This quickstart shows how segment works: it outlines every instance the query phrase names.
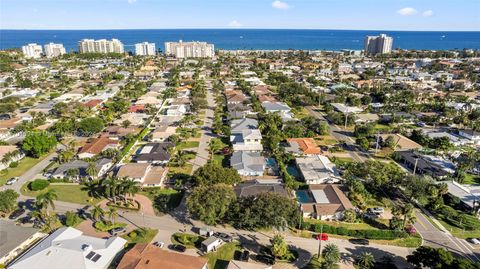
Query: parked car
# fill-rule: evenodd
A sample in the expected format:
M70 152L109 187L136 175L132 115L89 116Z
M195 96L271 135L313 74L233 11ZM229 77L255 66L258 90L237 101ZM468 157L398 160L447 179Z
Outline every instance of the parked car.
M10 178L6 183L6 185L12 185L18 181L20 179L17 177L12 177L14 178Z
M180 252L184 252L186 251L186 247L182 245L176 244L170 244L168 248L172 250Z
M21 208L20 208L16 210L9 215L9 219L13 220L18 218L19 217L24 213L25 213L25 209Z
M356 238L352 239L349 239L348 241L353 244L360 245L369 245L369 240L367 239Z
M270 265L274 265L275 263L275 258L271 256L260 254L259 255L255 255L257 256L255 257L257 261Z
M480 245L480 240L476 238L469 238L466 240L472 244L476 245Z
M109 231L109 233L113 236L121 234L126 232L126 229L123 227L116 227L118 228L114 228Z
M373 219L379 218L379 214L373 213L367 213L369 212L365 213L364 216L363 214L364 218Z
M214 236L228 243L228 242L232 242L233 239L232 236L228 235L229 234L219 232L215 232L214 234L213 232L213 236Z
M164 244L164 242L156 241L158 242L154 242L153 245L159 247L159 248L163 248Z

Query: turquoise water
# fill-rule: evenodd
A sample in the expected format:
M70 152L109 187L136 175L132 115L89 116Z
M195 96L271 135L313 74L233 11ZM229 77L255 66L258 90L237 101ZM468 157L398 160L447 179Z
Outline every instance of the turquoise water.
M310 195L308 191L302 190L300 190L295 192L297 199L300 203L309 203L313 202L313 200Z
M18 48L27 43L45 44L50 42L63 43L67 51L77 50L77 42L82 39L87 38L99 39L104 38L117 38L124 43L126 51L133 51L135 43L146 41L155 43L157 48L163 50L165 41L177 41L181 39L185 41L198 40L213 43L216 49L266 49L270 50L275 49L333 50L350 49L363 49L364 39L366 35L377 35L383 32L394 38L393 48L441 50L446 49L461 49L465 48L480 49L480 32L416 31L379 31L357 30L314 30L256 29L159 29L143 30L136 30L0 30L0 49L11 48Z
M275 169L277 166L277 164L274 158L266 158L265 161L268 168L270 168Z
M299 177L300 179L300 174L296 167L294 166L288 166L287 168L287 172L292 176L298 179Z

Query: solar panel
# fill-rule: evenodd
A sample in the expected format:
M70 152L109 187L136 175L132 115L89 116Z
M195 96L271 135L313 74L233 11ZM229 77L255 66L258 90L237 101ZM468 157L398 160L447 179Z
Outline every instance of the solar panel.
M91 260L94 262L97 262L101 257L101 255L100 254L96 254Z
M96 253L92 251L91 251L87 254L86 258L88 259L91 259Z

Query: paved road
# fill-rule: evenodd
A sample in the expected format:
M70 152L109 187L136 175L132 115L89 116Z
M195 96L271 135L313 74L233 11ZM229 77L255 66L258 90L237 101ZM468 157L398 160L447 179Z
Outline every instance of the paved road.
M200 132L201 136L199 143L199 147L198 147L196 156L193 161L193 166L192 173L200 167L204 165L208 162L209 158L209 153L208 148L210 140L214 137L212 132L212 128L214 115L215 102L213 94L209 87L207 90L207 107L205 111L205 120Z
M448 231L446 232L440 230L432 224L420 210L416 208L415 212L417 219L415 226L417 230L422 236L424 240L424 245L431 246L437 248L443 248L449 251L459 254L468 258L475 262L480 262L480 254L478 249L474 249L472 245L465 240L457 238L451 235Z
M331 136L332 136L337 140L341 142L345 142L351 150L348 150L348 152L355 161L359 162L363 162L371 158L368 153L358 152L354 149L356 148L355 142L349 134L344 130L335 124L329 123L329 131ZM306 107L306 108L310 115L316 118L321 120L328 121L320 112L316 111L316 108L311 106Z
M120 212L119 221L129 223L132 225L140 227L150 227L160 230L155 240L159 240L168 244L171 234L183 231L186 227L187 231L191 231L193 227L204 227L205 225L199 222L186 219L183 210L176 211L172 215L156 216L143 215L137 212ZM365 251L371 252L379 259L386 255L392 255L400 268L405 268L410 267L404 258L414 250L412 249L385 245L371 244L368 246L359 246L342 239L330 238L327 243L333 243L338 246L343 254L343 263L350 264L356 256ZM217 227L212 230L228 233L232 235L237 239L248 249L255 251L259 244L268 245L273 233L267 232L256 232L239 230L229 227ZM296 247L300 255L296 265L299 268L303 267L318 250L318 241L311 238L306 238L294 236L284 232L285 240L290 244ZM55 201L56 211L62 213L68 211L74 211L81 207L81 205L57 201Z

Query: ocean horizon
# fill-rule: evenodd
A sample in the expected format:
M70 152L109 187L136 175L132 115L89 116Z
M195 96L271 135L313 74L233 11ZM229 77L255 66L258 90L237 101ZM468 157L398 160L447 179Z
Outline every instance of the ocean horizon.
M52 42L64 44L67 51L77 51L77 45L78 41L85 38L100 39L107 39L116 38L124 43L126 51L133 51L135 43L147 41L155 43L157 49L164 50L164 42L181 40L186 41L204 41L214 44L216 49L231 50L283 50L287 49L308 50L338 50L345 49L358 50L363 49L364 38L368 35L376 35L384 33L394 38L393 48L424 50L480 49L480 31L404 31L398 30L394 31L386 30L332 30L310 29L185 29L150 29L74 30L14 30L0 29L0 49L18 48L29 43L36 43L42 45Z

